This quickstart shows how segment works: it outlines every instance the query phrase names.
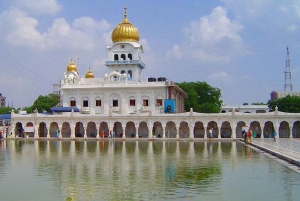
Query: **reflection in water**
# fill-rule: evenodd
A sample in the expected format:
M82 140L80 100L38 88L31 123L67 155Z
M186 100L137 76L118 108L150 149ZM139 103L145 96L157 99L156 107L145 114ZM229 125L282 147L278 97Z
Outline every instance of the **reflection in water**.
M275 200L295 200L300 194L297 190L297 184L299 187L300 178L298 174L254 151L249 147L237 142L229 142L207 141L202 142L178 141L160 142L146 141L50 141L11 140L1 141L0 166L0 200L7 200L40 200L46 197L50 200L65 200L70 197L76 200L158 200L173 199L196 200L200 198L227 200L270 200L270 195ZM245 188L252 191L244 191Z

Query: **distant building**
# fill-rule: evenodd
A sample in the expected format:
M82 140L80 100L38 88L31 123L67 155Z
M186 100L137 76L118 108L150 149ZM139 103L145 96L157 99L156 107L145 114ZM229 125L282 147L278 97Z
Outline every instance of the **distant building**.
M2 93L0 93L0 102L1 100L0 105L1 109L3 107L5 107L6 103L6 97L2 96Z
M289 95L292 96L299 96L300 98L300 92L280 92L272 91L271 94L271 100L273 100L279 98L283 98Z
M234 111L236 112L245 113L265 113L269 112L269 108L268 105L223 105L221 109L221 113L226 113Z

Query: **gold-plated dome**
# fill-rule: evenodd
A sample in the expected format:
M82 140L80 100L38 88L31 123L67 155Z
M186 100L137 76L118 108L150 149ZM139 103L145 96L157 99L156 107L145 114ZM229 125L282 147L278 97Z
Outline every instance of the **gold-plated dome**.
M77 67L72 60L71 58L71 62L68 64L67 69L68 72L77 72Z
M89 67L89 69L85 76L87 78L94 78L94 74L90 69Z
M124 6L124 17L121 23L117 25L114 29L112 33L111 38L114 43L117 42L138 42L139 40L139 33L137 28L132 24L131 24L127 18L126 6L125 8Z

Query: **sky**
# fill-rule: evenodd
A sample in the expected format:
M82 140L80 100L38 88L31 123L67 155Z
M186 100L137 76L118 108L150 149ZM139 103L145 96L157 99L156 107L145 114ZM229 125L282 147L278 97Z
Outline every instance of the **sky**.
M287 53L287 46L290 52L293 91L300 91L299 71L300 57L300 0L205 0L201 1L195 0L184 1L180 0L157 0L147 1L125 0L121 1L113 0L106 1L84 0L0 0L0 93L6 97L6 104L14 108L31 106L39 95L46 95L53 92L53 84L58 84L62 78L67 66L71 59L78 65L78 71L81 76L85 75L89 68L93 71L96 77L103 77L107 68L104 64L106 60L106 47L112 44L111 33L115 26L122 21L124 14L123 6L127 7L128 20L139 30L140 38L139 43L144 46L143 62L147 65L143 72L143 77L166 77L169 81L180 82L206 82L213 87L221 89L223 103L229 105L240 105L244 103L268 102L271 91L284 91Z

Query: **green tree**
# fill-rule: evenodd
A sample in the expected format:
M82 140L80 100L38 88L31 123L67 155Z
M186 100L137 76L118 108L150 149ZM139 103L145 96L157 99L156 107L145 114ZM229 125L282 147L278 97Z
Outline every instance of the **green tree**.
M266 103L260 102L254 102L256 103L252 103L252 105L266 105Z
M212 87L208 84L205 82L185 82L181 83L176 83L179 87L187 93L188 98L185 99L185 110L188 111L193 107L193 111L197 112L206 113L219 113L221 109L222 104L222 100L220 100L221 96L221 92L220 89Z
M285 97L272 100L269 100L268 103L267 103L270 110L270 111L274 111L277 105L278 109L278 111L292 113L300 113L300 97L296 96L291 96L289 95Z
M0 109L0 114L10 114L13 109L14 108L8 107L3 107L1 108Z
M55 106L59 103L59 95L57 94L50 94L43 96L41 95L35 100L32 106L25 108L25 110L29 113L33 113L36 108L39 112L43 112L44 110L48 112L50 112L50 109Z

